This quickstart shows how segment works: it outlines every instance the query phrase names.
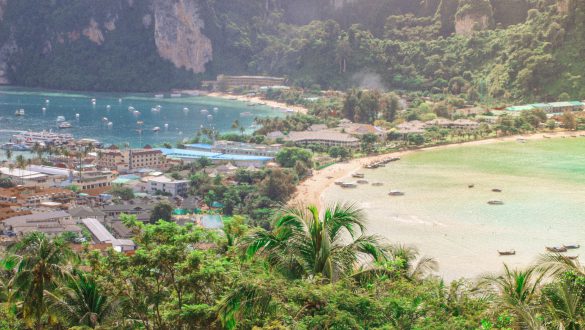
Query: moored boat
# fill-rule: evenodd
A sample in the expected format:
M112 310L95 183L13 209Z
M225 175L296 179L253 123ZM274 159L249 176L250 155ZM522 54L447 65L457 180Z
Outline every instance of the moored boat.
M15 111L15 116L24 116L25 114L25 110L23 109L19 109Z
M367 184L370 182L367 180L363 180L364 179L360 180L357 180L357 183L360 184Z
M341 186L343 188L357 188L357 184L353 183L342 183Z
M564 243L563 247L567 249L579 249L580 247L580 245L578 244L567 244L565 245Z
M344 184L343 183L342 181L337 181L333 184L340 186Z
M546 249L548 252L559 253L567 252L567 248L563 246L555 246L551 247L546 247Z
M159 132L160 131L160 127L156 126L158 127L155 127L151 130L154 132Z
M351 175L353 176L351 177L356 178L363 178L366 176L362 173L355 173Z
M492 200L488 201L488 204L491 205L503 205L504 203L503 201L497 200Z
M404 196L405 194L404 192L396 190L393 190L389 192L389 196Z
M72 125L72 124L66 121L64 121L60 123L58 127L60 128L58 129L66 129L74 127Z
M498 250L499 255L502 256L511 256L516 254L516 251L514 250L510 250L502 251Z
M494 188L493 190L492 188L492 192L502 192L502 190L498 188Z

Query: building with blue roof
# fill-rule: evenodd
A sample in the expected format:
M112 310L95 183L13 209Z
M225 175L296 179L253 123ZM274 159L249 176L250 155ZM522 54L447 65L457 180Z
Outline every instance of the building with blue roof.
M158 148L166 157L171 158L180 159L186 162L191 162L201 158L207 158L215 163L230 162L239 167L262 167L267 163L273 160L273 157L248 155L227 154L196 150L192 150L172 148Z
M540 103L530 104L517 106L513 106L506 108L507 111L514 112L518 112L534 110L542 110L547 113L562 113L566 111L584 111L585 103L578 101L562 101L564 102Z

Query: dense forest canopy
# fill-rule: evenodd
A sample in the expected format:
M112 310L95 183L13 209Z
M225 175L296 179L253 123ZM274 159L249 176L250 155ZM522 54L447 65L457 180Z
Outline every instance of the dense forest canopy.
M5 61L8 79L14 84L69 89L85 89L113 91L128 90L148 91L181 87L195 87L201 79L210 79L221 73L236 74L266 74L289 77L289 82L298 86L342 89L361 86L372 87L368 82L374 81L382 89L413 90L437 93L476 94L485 102L495 99L526 100L554 100L564 93L578 99L585 94L585 83L581 61L584 39L582 24L585 13L585 3L572 0L379 0L357 1L343 0L295 1L265 0L172 0L174 11L161 13L156 0L142 1L110 0L101 2L65 0L42 2L8 0L4 6L0 32L0 62ZM179 36L171 51L176 53L190 44L181 42L180 36L194 44L208 37L211 49L194 49L209 55L210 59L197 62L206 69L199 73L181 66L181 58L163 59L158 48L161 35L168 38ZM173 19L182 14L188 18L176 27L168 27L156 20L168 14ZM460 88L449 90L455 80ZM188 4L197 9L188 12Z

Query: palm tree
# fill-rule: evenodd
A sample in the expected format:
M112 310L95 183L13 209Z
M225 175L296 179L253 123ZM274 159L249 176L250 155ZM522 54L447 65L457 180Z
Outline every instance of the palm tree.
M67 324L74 326L86 326L94 328L105 323L114 315L117 305L117 301L102 294L99 289L94 279L84 273L78 272L74 276L67 277L63 286L58 289L53 293L48 291L45 292L49 310Z
M51 291L56 285L57 280L64 277L67 273L66 266L67 261L72 259L72 253L65 242L60 240L51 240L41 232L34 232L24 237L18 244L11 248L11 252L15 254L16 261L14 269L15 273L11 281L12 286L14 287L16 296L23 300L23 314L24 318L33 321L36 329L42 329L42 318L47 309L45 295L45 291Z
M538 259L537 265L537 269L543 273L548 274L552 276L559 277L568 272L578 276L585 277L585 265L583 265L576 259L573 260L567 257L560 254L545 254Z
M486 284L492 287L498 295L497 301L500 306L504 306L510 309L518 318L522 325L534 329L544 329L540 321L536 316L531 304L536 300L545 274L538 271L535 267L531 267L525 270L511 270L508 266L504 264L504 273L501 275L488 275L483 277L482 284Z
M314 206L304 207L300 206L282 209L281 216L277 219L271 232L258 231L248 237L246 253L247 257L252 257L257 254L263 254L271 264L290 275L299 277L308 276L323 276L331 282L354 271L356 265L359 261L374 260L381 260L385 258L386 252L381 246L378 237L364 235L365 215L363 211L349 204L336 204L329 208L320 217L319 210Z
M430 274L438 270L438 264L436 260L430 257L419 257L419 251L415 248L402 245L396 245L389 248L390 259L393 261L394 267L398 267L398 269L406 278L414 280L421 280Z
M18 155L16 158L16 168L18 168L20 173L21 179L21 184L24 184L24 180L22 177L22 171L26 168L27 162L23 155Z
M7 160L8 161L10 162L12 158L12 150L10 148L6 148L5 151L5 156Z
M585 310L583 307L585 304L585 296L583 295L582 288L573 281L562 280L550 286L549 286L544 295L548 313L552 318L553 326L558 329L575 330L585 329Z

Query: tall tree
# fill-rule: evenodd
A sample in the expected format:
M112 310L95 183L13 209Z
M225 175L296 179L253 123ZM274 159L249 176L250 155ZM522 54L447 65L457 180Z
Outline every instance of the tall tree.
M45 291L52 291L56 286L58 280L63 278L68 273L67 269L68 261L72 260L73 255L67 244L63 241L58 239L52 240L40 232L33 232L25 237L11 249L16 261L14 269L15 273L12 281L17 295L23 302L23 314L26 319L30 320L36 329L42 329L44 325L43 322L43 317L47 309L47 304L45 296Z
M377 237L364 234L365 215L363 211L350 204L338 204L324 210L322 217L316 206L300 206L283 209L271 232L259 231L248 237L246 254L249 258L259 254L264 255L272 265L292 276L302 277L320 275L332 282L344 276L351 274L358 262L368 257L380 260L386 253Z

